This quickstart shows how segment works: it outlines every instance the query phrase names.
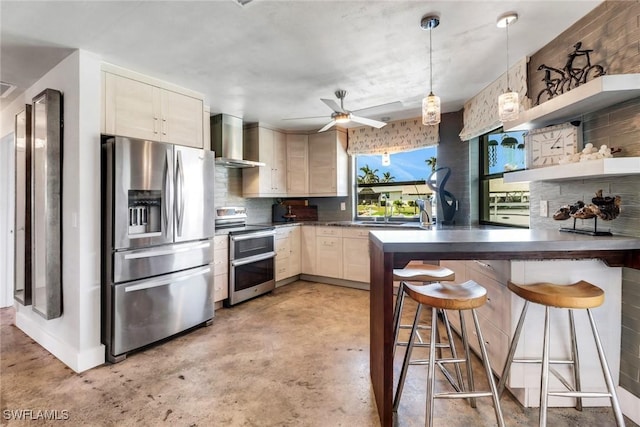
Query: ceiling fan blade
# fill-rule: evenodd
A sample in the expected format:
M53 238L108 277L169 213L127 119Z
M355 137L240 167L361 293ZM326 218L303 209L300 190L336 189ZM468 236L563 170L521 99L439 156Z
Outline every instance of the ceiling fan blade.
M335 122L337 121L333 120L326 125L318 131L319 133L327 130L334 126L337 123Z
M365 115L369 116L379 114L378 112L383 113L388 112L402 107L405 105L399 101L394 101L396 102L387 103L369 107L357 110L352 111L353 113Z
M384 122L375 120L362 117L358 116L354 116L352 113L351 117L351 121L353 121L362 124L368 125L379 129L383 127L388 123Z
M326 119L327 117L327 115L323 115L325 116L316 116L304 117L288 118L280 119L283 120L301 120L320 119Z
M336 112L340 112L342 113L347 112L337 104L334 100L330 99L321 99L322 103L323 102L330 108Z

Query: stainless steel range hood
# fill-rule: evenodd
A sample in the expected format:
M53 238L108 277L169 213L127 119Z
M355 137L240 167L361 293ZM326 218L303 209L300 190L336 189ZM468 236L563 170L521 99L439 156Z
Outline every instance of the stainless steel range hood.
M211 134L211 146L217 156L215 160L217 164L230 168L243 168L265 166L265 163L243 159L243 136L242 119L225 114L218 114L210 118Z

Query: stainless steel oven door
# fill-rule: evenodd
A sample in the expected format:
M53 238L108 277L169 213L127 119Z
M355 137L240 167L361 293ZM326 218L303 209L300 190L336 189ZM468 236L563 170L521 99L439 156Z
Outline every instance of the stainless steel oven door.
M239 260L230 260L229 285L229 299L228 304L233 305L275 289L275 252L270 252Z
M229 260L238 260L255 256L275 251L274 250L275 238L275 231L271 230L267 230L263 232L255 232L230 236L230 247Z

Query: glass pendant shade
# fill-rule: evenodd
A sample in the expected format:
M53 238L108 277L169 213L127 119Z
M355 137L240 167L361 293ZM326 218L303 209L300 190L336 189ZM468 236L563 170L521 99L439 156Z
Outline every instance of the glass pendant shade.
M390 161L390 156L386 151L382 156L382 166L389 166L391 162Z
M422 121L423 125L435 125L441 122L441 117L440 98L432 93L430 93L427 97L423 98L422 105Z
M501 122L513 121L517 119L519 114L519 97L517 92L506 92L500 95L498 100L499 108L499 117Z

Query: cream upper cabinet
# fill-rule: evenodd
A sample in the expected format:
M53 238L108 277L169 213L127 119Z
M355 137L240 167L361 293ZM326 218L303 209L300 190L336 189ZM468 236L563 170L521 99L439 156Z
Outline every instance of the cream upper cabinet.
M264 162L266 166L243 169L243 197L263 197L286 196L286 169L287 165L286 154L286 138L284 133L261 127L250 127L244 129L244 157L248 160Z
M309 193L308 160L308 136L303 134L286 134L286 141L287 167L287 195L291 197L302 196L307 196Z
M199 148L203 148L203 103L202 99L180 93L131 78L108 72L104 72L104 102L103 106L104 124L103 133L166 142Z
M309 164L309 196L348 196L348 156L346 151L347 141L346 135L343 131L337 130L332 130L321 133L316 133L309 135L308 144Z

